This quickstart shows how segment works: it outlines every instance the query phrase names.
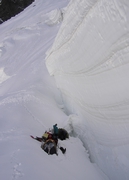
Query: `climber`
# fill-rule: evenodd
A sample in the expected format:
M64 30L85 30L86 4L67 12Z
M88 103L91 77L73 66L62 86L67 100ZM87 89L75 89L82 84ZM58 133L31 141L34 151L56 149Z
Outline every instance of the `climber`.
M32 135L31 137L39 141L40 143L41 141L41 147L46 153L50 154L54 154L58 155L57 152L57 147L61 150L64 155L66 151L66 148L60 147L59 147L57 134L56 134L49 132L45 131L45 132L42 137L38 137L34 138Z
M58 137L58 128L56 123L54 126L53 124L53 134Z

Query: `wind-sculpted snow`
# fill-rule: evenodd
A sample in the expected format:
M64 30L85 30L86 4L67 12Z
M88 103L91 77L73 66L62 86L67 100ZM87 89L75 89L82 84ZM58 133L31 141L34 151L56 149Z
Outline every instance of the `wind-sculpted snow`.
M127 0L80 0L71 1L68 7L61 27L56 38L52 48L47 54L46 63L49 73L55 77L57 85L61 92L65 106L65 111L68 115L72 113L78 116L77 120L73 119L71 122L75 132L82 140L85 146L90 152L91 161L97 163L102 170L113 180L129 179L129 130L129 85L128 81L129 73L129 1Z

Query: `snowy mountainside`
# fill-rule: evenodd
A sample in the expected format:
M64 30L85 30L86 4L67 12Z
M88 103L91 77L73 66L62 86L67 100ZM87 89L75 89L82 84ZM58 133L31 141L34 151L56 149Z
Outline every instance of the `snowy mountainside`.
M74 114L78 117L71 116L71 123L73 123L74 132L83 142L88 151L89 149L91 161L96 163L110 179L115 180L129 179L129 130L129 94L128 96L129 88L128 80L129 72L129 4L128 0L108 0L110 1L102 0L78 0L69 2L62 25L58 33L51 49L47 54L46 63L49 73L55 77L56 83L62 94L66 114Z
M65 156L58 149L58 155L49 156L40 148L41 144L38 142L30 138L30 135L37 136L42 136L45 130L52 128L53 124L57 123L59 127L65 127L70 133L72 130L70 117L63 112L63 105L61 93L56 87L54 78L50 76L46 68L45 62L46 52L52 45L59 29L65 13L65 9L69 1L67 0L37 0L22 12L4 23L0 27L0 179L5 180L16 180L21 179L25 180L29 179L33 180L37 179L42 180L60 179L75 180L82 180L86 178L90 180L106 180L108 179L96 165L90 162L88 153L79 138L72 137L65 141L59 141L59 145L67 148Z

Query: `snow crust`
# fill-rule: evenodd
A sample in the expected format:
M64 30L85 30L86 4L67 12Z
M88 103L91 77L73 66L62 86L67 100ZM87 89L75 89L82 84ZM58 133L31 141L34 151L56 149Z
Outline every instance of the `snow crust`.
M61 22L67 10L65 8L69 2L69 0L37 0L18 15L0 25L0 180L49 180L53 179L62 180L82 180L86 179L91 180L108 180L107 176L105 175L95 163L91 163L89 159L89 153L85 148L82 142L73 131L72 118L76 119L76 127L81 133L82 129L77 122L82 122L74 115L66 115L64 112L64 105L60 91L57 89L54 78L50 76L47 70L45 62L46 51L51 47L53 43L61 24L58 22ZM64 156L59 149L58 151L58 155L49 156L40 148L41 144L37 141L30 138L30 135L41 137L45 130L47 130L52 127L56 122L59 126L57 127L66 128L71 135L69 139L65 141L59 141L59 145L66 148L66 153Z
M57 35L51 50L48 51L46 59L46 64L50 75L54 75L57 86L61 92L65 106L65 112L67 115L74 114L70 117L70 121L73 127L75 133L83 142L86 148L89 150L91 162L95 162L110 179L115 180L129 179L129 97L129 85L128 81L129 73L129 0L123 0L77 0L75 1L71 0L67 8L62 25Z

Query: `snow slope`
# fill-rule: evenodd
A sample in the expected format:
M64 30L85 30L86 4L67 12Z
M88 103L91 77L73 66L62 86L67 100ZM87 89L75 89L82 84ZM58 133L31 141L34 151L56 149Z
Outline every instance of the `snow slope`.
M63 109L64 105L62 101L62 97L60 92L56 87L54 78L49 76L45 63L46 52L51 46L59 29L65 13L65 8L69 2L68 0L37 0L21 13L1 25L0 26L0 180L14 180L18 179L29 180L36 180L34 179L43 180L57 179L66 180L81 180L85 179L92 180L106 180L108 179L97 166L96 164L90 162L88 153L84 147L80 139L77 137L72 136L73 127L71 125L71 116L66 115ZM40 147L40 143L30 138L30 134L41 137L45 130L47 130L52 127L57 122L59 127L65 127L71 134L70 139L58 142L61 146L66 147L67 151L64 156L59 149L58 156L55 155L51 156L47 155Z
M77 0L69 2L62 25L58 33L51 50L48 51L46 59L46 64L50 75L54 75L56 83L62 94L64 105L65 103L65 111L67 115L73 114L70 121L74 129L74 133L79 136L90 153L90 157L91 161L96 163L111 180L125 180L129 179L129 97L129 85L128 81L129 73L129 1L127 0Z

